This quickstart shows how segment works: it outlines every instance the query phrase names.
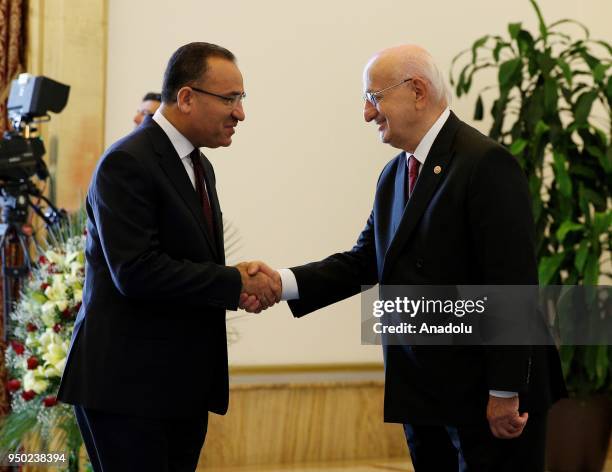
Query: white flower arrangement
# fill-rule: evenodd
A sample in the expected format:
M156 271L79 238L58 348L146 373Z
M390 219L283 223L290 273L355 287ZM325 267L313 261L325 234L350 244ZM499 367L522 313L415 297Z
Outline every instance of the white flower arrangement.
M12 338L7 351L9 374L8 388L12 393L12 410L16 411L34 403L47 409L56 405L55 396L64 367L76 316L82 302L82 291L85 272L85 260L84 253L85 235L78 235L67 239L63 247L55 247L44 251L23 290L22 296L10 316L12 327ZM15 401L15 397L21 397L22 401Z
M25 434L34 433L45 441L50 441L60 428L63 433L71 456L77 456L81 441L71 407L57 402L56 395L65 364L76 317L82 302L82 293L85 276L85 238L82 225L73 223L71 227L65 228L63 232L51 233L48 248L41 252L28 280L24 283L19 300L10 314L9 341L5 356L8 373L7 388L11 395L11 413L0 429L0 458L3 450L21 445ZM71 470L78 458L71 460Z

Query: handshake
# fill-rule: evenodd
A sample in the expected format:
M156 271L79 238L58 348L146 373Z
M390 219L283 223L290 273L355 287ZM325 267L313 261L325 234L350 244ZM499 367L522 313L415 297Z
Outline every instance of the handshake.
M235 267L240 271L242 286L239 307L250 313L259 313L277 303L281 300L282 288L281 278L278 272L274 270L264 263L260 261L254 261L250 262L242 262Z

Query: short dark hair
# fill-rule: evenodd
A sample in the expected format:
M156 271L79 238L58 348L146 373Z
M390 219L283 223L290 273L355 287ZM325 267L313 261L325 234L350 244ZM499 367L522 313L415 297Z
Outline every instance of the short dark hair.
M149 100L161 102L161 94L159 93L153 92L149 92L147 93L146 93L142 100L143 102L145 101L149 101Z
M207 70L208 57L219 57L235 62L235 56L228 50L220 46L214 44L203 42L193 42L180 47L173 53L168 62L164 75L161 97L164 103L171 103L176 101L176 96L179 89L204 77Z

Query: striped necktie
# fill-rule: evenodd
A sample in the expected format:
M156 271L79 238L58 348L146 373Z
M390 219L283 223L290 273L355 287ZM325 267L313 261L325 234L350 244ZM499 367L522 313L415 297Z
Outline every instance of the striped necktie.
M195 186L202 208L204 217L210 236L214 237L213 224L213 216L209 198L205 187L204 170L200 157L200 151L196 148L191 152L190 157L193 166L195 177Z

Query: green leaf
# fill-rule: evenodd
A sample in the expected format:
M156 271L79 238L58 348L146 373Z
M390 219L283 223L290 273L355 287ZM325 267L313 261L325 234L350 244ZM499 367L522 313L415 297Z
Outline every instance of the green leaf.
M557 113L558 96L557 83L555 80L550 79L546 79L544 83L544 106L547 113L556 115Z
M559 351L564 378L567 378L569 374L571 369L571 365L574 358L575 346L573 345L561 345Z
M535 196L540 194L541 183L542 183L541 179L534 173L532 173L529 177L529 189L531 194Z
M561 86L561 90L563 97L567 103L571 103L572 101L572 91L566 87L562 85Z
M584 217L587 224L591 224L590 208L589 210L588 200L585 195L585 187L583 183L579 181L579 186L578 193L579 197L578 201L579 207Z
M494 48L492 53L495 63L499 63L500 54L501 50L505 48L511 48L510 44L503 41L498 40Z
M597 91L592 91L585 92L580 95L577 100L574 109L574 119L577 125L585 125L590 113L593 103L597 97Z
M603 158L604 158L604 155L602 150L596 146L592 145L587 145L586 148L587 152L591 155L597 157L598 159Z
M548 285L554 277L558 274L559 268L565 256L565 253L559 253L549 257L543 257L540 261L538 269L539 279L540 285Z
M584 273L584 285L597 285L599 277L599 258L597 253L590 252L588 256Z
M566 168L566 156L560 152L553 151L553 158L556 183L561 194L566 197L570 199L572 192L572 183Z
M537 138L541 137L541 135L542 135L548 131L549 131L550 127L544 122L540 120L536 125L535 130L535 134Z
M535 0L530 0L530 2L535 10L538 17L540 34L545 44L546 44L548 35L548 30L544 21L543 17L539 8Z
M590 381L594 381L596 377L597 350L597 346L585 346L584 366L586 371L587 376Z
M567 49L561 52L561 56L573 59L575 58L572 56L576 56L580 54L580 52L585 50L584 43L585 43L584 39L580 39L571 44Z
M505 112L508 102L508 91L501 91L499 98L494 101L491 110L491 114L493 117L494 121L489 132L489 136L493 139L497 140L501 136L501 132L505 116Z
M517 72L519 72L521 68L522 63L521 58L515 58L505 62L500 65L498 76L499 83L502 90L511 88L516 80Z
M483 104L482 97L483 96L479 95L476 102L474 114L474 120L482 120L484 115L483 108Z
M608 136L605 131L595 126L592 126L593 130L597 136L599 140L600 147L603 148L607 148L608 144Z
M570 68L570 67L565 60L560 57L556 59L556 61L561 70L566 81L567 81L570 86L572 85L572 72Z
M588 241L587 239L583 239L580 243L578 250L577 249L575 258L574 265L580 274L582 274L584 269L589 250Z
M606 208L606 198L595 191L589 188L584 188L583 194L587 201L591 202L598 208Z
M484 45L490 36L489 35L485 35L474 42L472 46L472 64L475 64L477 59L477 55L478 49Z
M552 43L553 46L560 45L568 46L571 42L571 36L565 33L563 33L559 31L552 31L552 25L548 25L549 33L549 37L554 37L559 38L557 42Z
M532 36L529 32L525 30L521 30L518 34L517 41L519 48L520 54L524 56L531 56L534 49L534 41Z
M520 138L519 138L512 143L509 149L510 153L516 156L520 155L523 151L529 142L524 139Z
M601 166L607 174L612 170L612 147L607 147L606 151L608 155L604 154L604 152L601 148L594 145L587 145L586 148L587 153L597 158Z
M588 378L593 384L593 389L596 390L603 386L607 377L609 368L608 349L608 345L593 345L591 346L586 346L585 359L585 368Z
M595 388L597 389L601 388L604 384L606 380L608 373L609 366L608 347L607 345L600 345L594 346L597 350L596 363L596 383Z
M584 165L580 164L576 164L572 162L569 170L570 174L578 176L585 177L589 179L595 180L598 178L596 173L590 168Z
M559 242L562 243L569 232L581 230L585 227L582 224L576 223L568 220L563 222L559 228L556 233L556 237Z
M606 88L606 92L605 92L609 102L612 102L612 77L611 75L608 79L607 85Z
M600 163L604 169L605 173L609 175L612 171L612 146L611 146L609 147L608 147L606 152L606 156Z
M608 55L609 53L612 57L612 45L609 44L611 43L608 43L602 40L594 40L593 42L602 46L607 49Z
M592 229L595 237L605 233L610 232L612 223L612 210L605 212L595 212L593 222Z
M587 52L586 48L582 48L580 51L580 55L587 64L588 65L590 70L594 71L596 67L600 64L599 60Z
M572 19L562 19L554 22L548 26L549 31L558 26L565 23L571 24L580 27L583 31L585 38L588 39L590 35L590 33L587 27L583 24L582 23Z
M548 78L556 64L556 60L551 55L551 51L549 47L546 51L537 54L537 63L539 64L542 76Z
M602 83L605 77L605 74L610 64L606 64L600 62L594 67L593 72L593 78L595 82Z
M476 72L483 69L496 66L492 63L486 62L488 63L482 63L467 70L465 76L463 88L464 92L468 92L471 87L473 77ZM484 88L481 92L487 89L488 88Z
M28 433L33 433L40 430L40 425L36 417L37 411L34 407L28 409L24 409L18 412L14 412L8 416L4 418L0 424L0 458L9 452L18 450Z
M459 77L456 88L456 92L458 97L460 97L463 93L465 81L465 75L467 70L471 65L472 64L468 64L464 66L459 75Z
M510 35L512 39L516 39L521 29L522 23L518 22L519 23L510 23L508 26L508 30Z
M538 221L541 215L543 208L542 204L541 199L532 197L532 209L533 217L535 221Z
M454 66L456 62L464 56L469 50L470 49L464 49L455 56L453 58L451 62L450 83L453 87L455 84L454 77L452 71L454 70Z

